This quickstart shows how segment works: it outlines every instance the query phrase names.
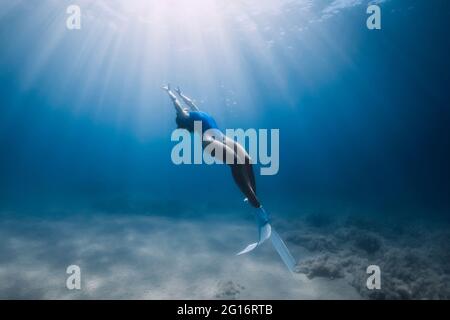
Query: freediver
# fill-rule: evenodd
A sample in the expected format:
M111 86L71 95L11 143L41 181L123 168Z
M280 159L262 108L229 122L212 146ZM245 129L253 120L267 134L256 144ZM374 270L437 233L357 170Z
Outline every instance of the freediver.
M256 217L259 229L259 241L249 245L237 255L240 255L251 251L268 239L270 238L275 248L290 271L294 271L295 261L284 243L278 234L271 226L269 216L264 209L256 194L256 186L254 173L251 158L244 148L236 141L226 136L219 128L215 120L207 113L200 110L191 99L182 93L179 87L174 91L189 108L184 108L169 85L162 87L168 94L176 110L176 121L178 128L187 130L194 134L194 122L199 120L202 124L202 147L204 149L214 143L213 148L207 148L212 151L211 156L220 160L227 159L232 159L234 160L226 163L230 166L234 181L245 196L245 201L248 201L256 210ZM218 150L222 150L222 154L216 154Z

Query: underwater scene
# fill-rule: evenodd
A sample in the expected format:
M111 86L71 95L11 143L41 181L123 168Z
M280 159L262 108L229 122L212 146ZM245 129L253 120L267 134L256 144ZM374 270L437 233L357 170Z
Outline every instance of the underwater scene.
M0 0L0 299L450 299L450 1L441 0L183 0ZM216 161L226 154L233 162Z

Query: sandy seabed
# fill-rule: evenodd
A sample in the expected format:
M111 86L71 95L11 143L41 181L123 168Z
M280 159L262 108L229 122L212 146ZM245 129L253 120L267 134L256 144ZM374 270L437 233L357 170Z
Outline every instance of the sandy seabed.
M0 299L252 299L450 299L450 293L450 233L448 228L427 227L416 224L401 226L387 224L380 226L358 217L348 217L337 220L321 215L307 215L293 221L278 221L274 224L286 241L294 256L299 259L296 274L289 273L269 243L248 255L238 257L234 254L256 239L256 226L248 219L232 219L221 216L211 216L206 219L178 218L159 216L90 214L55 217L19 217L5 213L0 224ZM366 286L366 267L372 264L379 265L382 273L382 290L368 290ZM73 264L81 267L82 290L67 290L66 285L66 267Z

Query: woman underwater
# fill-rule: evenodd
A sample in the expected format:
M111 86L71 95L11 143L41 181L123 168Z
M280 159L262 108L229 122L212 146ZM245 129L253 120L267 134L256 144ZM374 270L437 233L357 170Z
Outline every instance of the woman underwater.
M245 196L247 201L256 209L256 217L259 229L259 238L258 242L248 245L245 249L238 253L238 255L250 252L270 238L275 248L290 271L294 271L295 261L284 243L276 231L271 227L269 217L262 206L256 194L256 189L255 178L250 157L244 148L237 142L223 134L218 127L214 119L208 114L199 110L192 100L181 92L179 86L175 92L189 108L183 108L183 107L175 94L169 85L163 87L171 99L176 111L176 121L178 128L185 129L194 134L194 122L198 121L202 123L203 147L206 151L211 151L211 155L222 162L226 158L226 163L230 166L233 178L241 191ZM219 150L223 152L216 152Z

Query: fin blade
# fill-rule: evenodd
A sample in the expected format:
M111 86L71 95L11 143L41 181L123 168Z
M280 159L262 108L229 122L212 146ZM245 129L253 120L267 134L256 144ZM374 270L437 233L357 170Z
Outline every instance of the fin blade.
M258 245L258 243L253 243L249 245L243 250L236 254L239 255L245 254L249 252L250 252L255 249Z
M279 235L275 230L272 230L271 240L274 247L278 253L282 260L291 272L294 272L296 263L295 260L291 254L289 250Z
M266 223L266 224L259 228L259 234L260 232L258 245L260 245L271 237L272 229L270 224L268 223Z

